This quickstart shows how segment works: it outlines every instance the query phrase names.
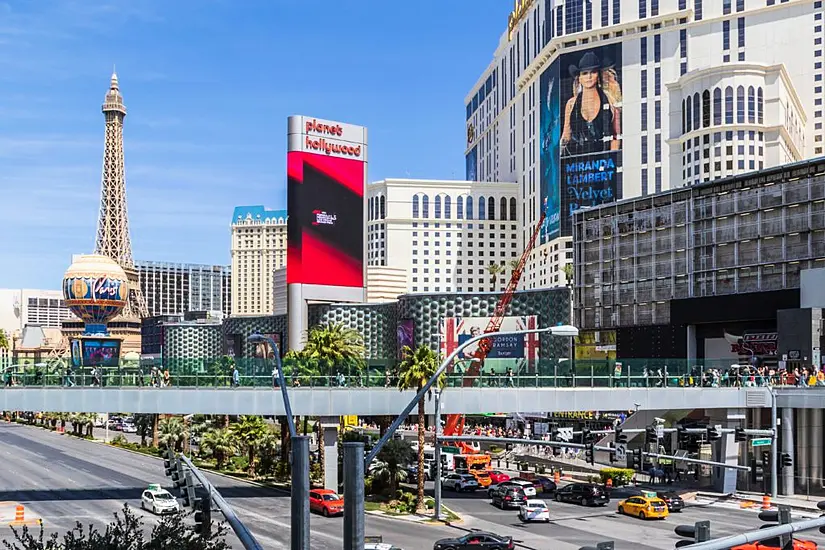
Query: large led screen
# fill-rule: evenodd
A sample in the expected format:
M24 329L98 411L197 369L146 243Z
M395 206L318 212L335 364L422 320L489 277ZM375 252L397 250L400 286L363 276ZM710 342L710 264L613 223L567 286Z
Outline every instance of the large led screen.
M364 245L363 229L364 225L363 213L365 166L364 161L293 151L288 153L288 231L287 282L348 287L364 287L363 249Z
M620 43L562 55L547 68L540 78L540 139L541 199L546 217L541 232L541 242L572 234L572 214L578 209L616 201L621 198L622 134L622 47Z
M89 367L116 367L119 365L121 341L116 339L82 339L82 345L83 365Z

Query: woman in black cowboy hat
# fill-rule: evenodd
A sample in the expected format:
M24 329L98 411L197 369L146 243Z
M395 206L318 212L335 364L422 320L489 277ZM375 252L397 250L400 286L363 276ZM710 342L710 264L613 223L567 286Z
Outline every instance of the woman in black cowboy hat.
M570 65L569 70L574 79L573 97L568 100L565 110L564 127L561 138L562 156L567 156L616 150L620 149L621 119L620 99L613 96L621 94L611 62L602 62L594 52L588 51L580 59L578 65ZM612 92L608 93L605 81L609 79Z

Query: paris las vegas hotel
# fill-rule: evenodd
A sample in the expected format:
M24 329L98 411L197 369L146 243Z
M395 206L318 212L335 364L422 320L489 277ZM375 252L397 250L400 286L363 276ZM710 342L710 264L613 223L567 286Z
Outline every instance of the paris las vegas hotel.
M610 180L595 176L600 191L579 197L581 206L645 195L823 155L823 141L823 0L519 0L509 16L491 62L466 97L467 179L482 182L518 182L520 243L526 243L546 200L554 229L544 231L525 273L524 288L542 288L564 284L563 264L572 258L570 193L579 193L566 177L572 164L548 144L564 144L566 127L542 120L576 111L575 93L582 88L571 79L594 68L600 72L602 112L589 122L580 118L571 130L572 144L589 130L613 132L611 151L596 154L595 161L609 159ZM593 162L584 167L604 171L605 163ZM608 69L612 74L612 88L604 83ZM559 99L551 98L554 79Z

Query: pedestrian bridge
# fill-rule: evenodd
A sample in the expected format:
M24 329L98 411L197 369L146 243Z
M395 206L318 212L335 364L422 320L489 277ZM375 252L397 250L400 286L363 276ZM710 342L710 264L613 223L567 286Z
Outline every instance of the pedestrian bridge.
M499 388L448 387L443 390L442 414L462 414L612 410L655 410L734 409L771 407L771 390L766 387L718 388L674 387L582 388L525 387ZM97 387L15 386L0 389L0 410L58 412L116 412L181 414L284 415L284 407L281 392L278 388L250 387ZM293 413L300 416L381 415L396 415L415 396L411 391L402 392L394 388L298 387L288 389ZM777 389L779 407L812 408L825 408L825 387L821 388ZM428 399L426 409L429 414L434 411L434 399Z

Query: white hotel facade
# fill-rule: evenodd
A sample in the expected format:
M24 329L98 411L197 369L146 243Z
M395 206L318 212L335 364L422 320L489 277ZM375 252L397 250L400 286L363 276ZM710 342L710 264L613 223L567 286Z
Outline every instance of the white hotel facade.
M629 198L823 155L823 73L823 0L522 0L511 15L490 63L466 97L467 180L478 180L472 193L483 194L486 185L498 193L503 181L516 182L518 240L511 242L525 243L539 219L542 200L540 113L541 108L540 77L560 55L621 43L621 67L621 176L616 198ZM560 275L565 257L572 258L572 239L562 231L561 236L536 247L521 285L525 288L543 288L565 283ZM570 70L566 64L558 69L563 76ZM562 261L548 261L561 254Z

